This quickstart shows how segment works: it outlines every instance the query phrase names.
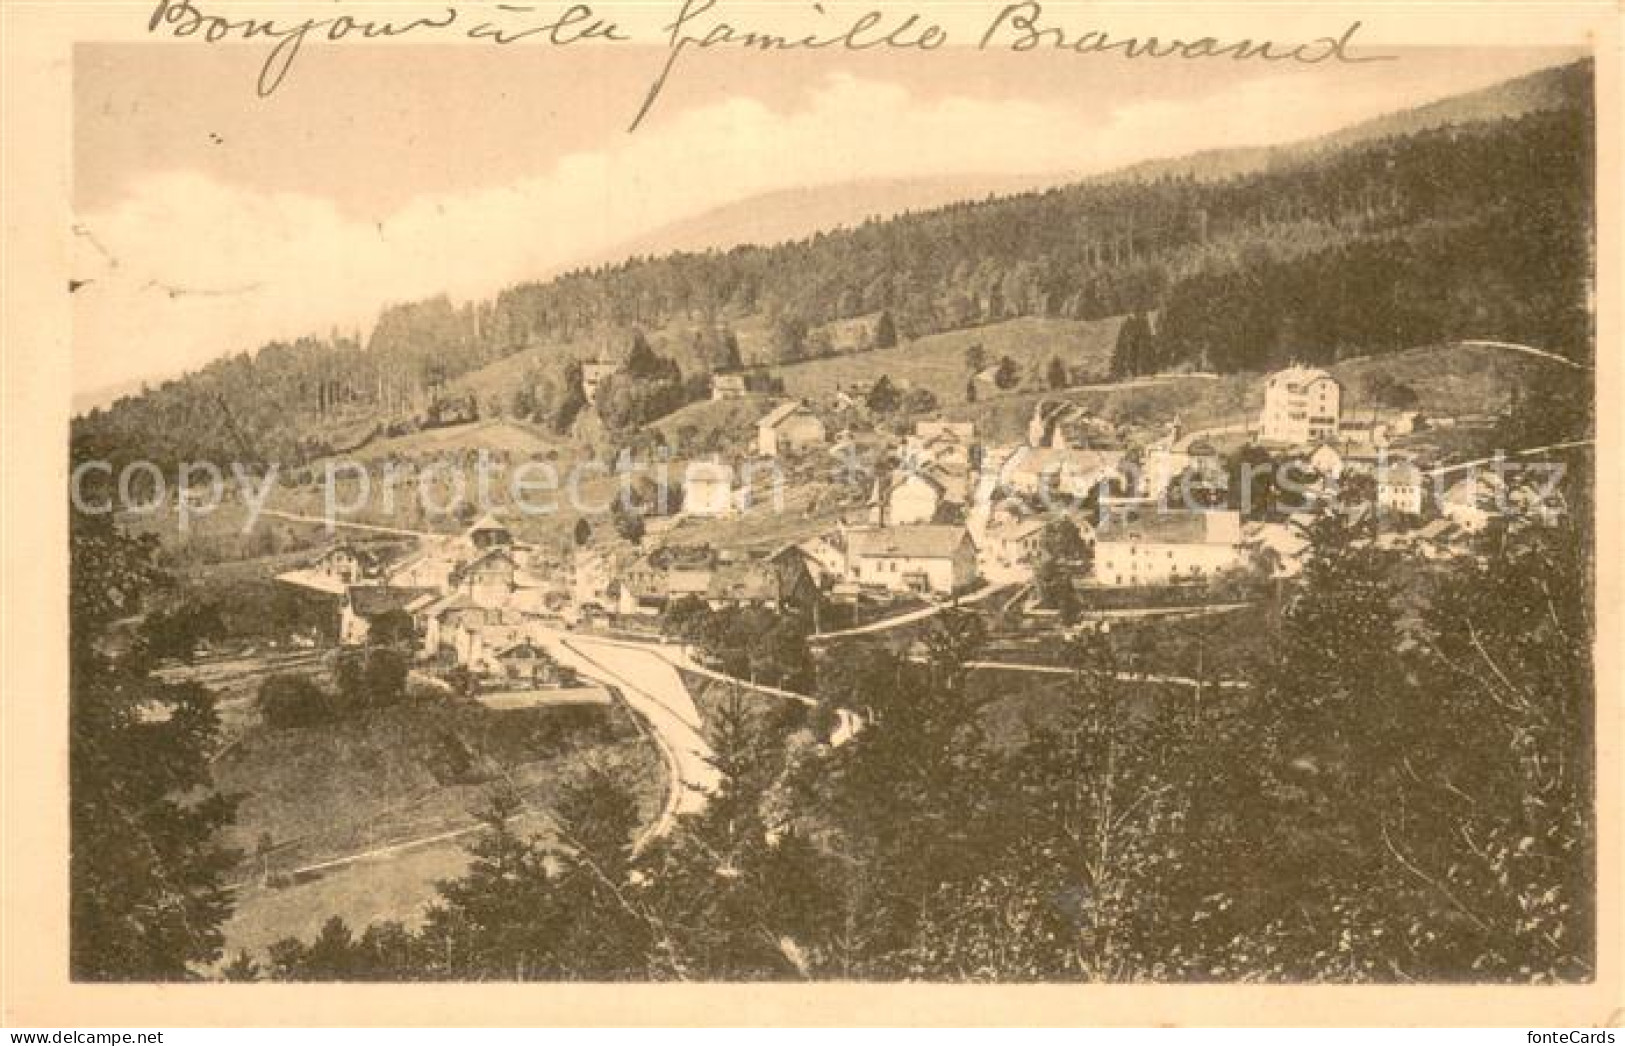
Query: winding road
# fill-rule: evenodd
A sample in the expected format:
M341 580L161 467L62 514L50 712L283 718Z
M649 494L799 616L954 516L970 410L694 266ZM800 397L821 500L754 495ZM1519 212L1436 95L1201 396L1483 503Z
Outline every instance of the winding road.
M1438 477L1491 464L1501 460L1509 460L1514 458L1529 457L1540 454L1591 446L1596 442L1590 439L1570 441L1517 451L1439 467L1423 472L1430 477Z

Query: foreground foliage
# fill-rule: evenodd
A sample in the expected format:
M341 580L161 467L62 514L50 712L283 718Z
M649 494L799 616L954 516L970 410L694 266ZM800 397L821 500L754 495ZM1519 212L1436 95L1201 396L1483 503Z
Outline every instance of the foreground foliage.
M209 791L208 758L216 748L218 723L211 694L199 684L164 684L149 674L157 652L175 642L167 625L160 645L151 629L126 643L118 642L116 624L132 617L167 580L153 565L155 542L122 534L108 518L71 513L70 754L70 969L76 980L181 980L220 955L220 927L230 908L221 882L237 856L216 843L217 831L231 821L233 802Z
M376 925L358 937L336 922L313 942L279 944L267 974L281 978L1160 980L1571 982L1591 977L1594 945L1589 584L1576 534L1530 531L1495 539L1480 559L1427 573L1331 516L1319 525L1305 583L1252 669L1251 689L1156 690L1132 681L1110 636L1086 633L1067 651L1073 673L1051 698L1061 706L1017 743L990 738L965 666L985 640L978 617L946 612L916 662L875 646L852 646L819 667L825 717L856 712L867 725L836 749L800 734L764 735L738 705L725 703L711 727L723 783L705 810L641 853L632 854L633 818L615 781L597 778L568 795L556 815L563 846L546 847L511 832L512 807L494 806L468 876L446 884L423 929Z

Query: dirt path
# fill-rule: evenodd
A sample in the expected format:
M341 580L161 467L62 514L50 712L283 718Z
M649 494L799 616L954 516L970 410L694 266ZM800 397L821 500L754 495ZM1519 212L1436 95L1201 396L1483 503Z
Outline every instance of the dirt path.
M1248 689L1253 684L1244 680L1223 680L1219 679L1201 680L1184 676L1125 672L1114 673L1112 677L1120 681L1174 685L1194 688L1200 686L1222 689ZM1061 666L1041 665L1015 662L972 661L964 663L966 668L987 671L1010 671L1063 676L1074 675L1074 669Z
M1009 587L1008 582L987 585L961 597L951 603L938 603L927 607L886 618L861 626L834 632L816 633L808 637L809 642L821 642L829 640L876 634L919 622L938 615L947 609L980 602Z
M1590 446L1594 445L1594 439L1571 441L1507 453L1498 457L1493 456L1427 470L1425 474L1430 477L1437 477L1494 463L1498 460L1508 460L1513 458L1528 457L1539 454Z
M421 538L443 538L449 535L432 532L345 521L345 520L295 514L273 509L264 509L259 513L263 516L287 521L314 524L329 528L343 528L385 534L393 536Z

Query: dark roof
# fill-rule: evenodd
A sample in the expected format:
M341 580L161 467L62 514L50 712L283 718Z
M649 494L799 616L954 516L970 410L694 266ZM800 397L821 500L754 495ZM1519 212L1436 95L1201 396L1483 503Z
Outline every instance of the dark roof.
M1178 510L1160 511L1141 511L1125 510L1112 513L1100 522L1095 529L1096 542L1122 542L1133 541L1164 544L1205 543L1207 531L1206 512Z
M774 428L791 416L797 413L805 413L811 415L811 411L799 401L791 401L779 405L761 419L758 423L759 427L765 427Z
M726 564L711 573L707 595L710 599L755 602L776 601L780 597L778 573L767 563Z
M951 559L957 554L962 544L969 540L967 531L962 526L922 524L890 527L876 530L853 531L848 535L851 554L862 557L889 557L935 559Z
M337 554L348 554L365 563L373 562L376 558L375 553L371 550L347 541L339 541L323 549L314 562L319 562Z
M500 521L491 513L486 513L466 529L465 534L470 536L476 533L511 533L511 529Z
M535 644L527 640L523 640L502 650L497 656L500 659L517 658L544 659L548 657L545 651Z
M921 480L940 497L945 496L947 492L945 484L931 471L923 469L900 469L891 473L885 485L884 495L888 497L911 480Z
M348 597L352 611L362 617L374 617L394 611L404 611L407 605L421 595L430 590L418 588L402 588L380 585L355 585L348 588Z
M1419 484L1423 478L1422 472L1415 465L1408 462L1401 461L1390 465L1383 469L1379 470L1377 478L1380 485L1405 484Z

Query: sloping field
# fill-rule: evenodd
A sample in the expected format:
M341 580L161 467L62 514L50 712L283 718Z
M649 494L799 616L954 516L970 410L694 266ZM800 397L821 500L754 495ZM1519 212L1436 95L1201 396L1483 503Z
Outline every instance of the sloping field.
M330 915L339 914L357 931L379 917L411 920L435 895L434 880L458 874L468 861L463 848L478 824L475 816L493 787L515 787L526 804L520 831L547 835L547 812L560 788L590 765L611 771L631 787L645 821L653 820L666 786L657 754L621 706L552 707L498 712L470 703L433 702L384 710L323 727L254 731L220 758L214 767L218 788L242 798L227 841L245 854L237 873L236 911L226 927L228 953L240 948L253 952L288 934L310 937ZM268 839L272 849L258 857L261 840Z
M774 374L784 379L787 395L814 396L831 392L839 385L873 381L884 373L895 383L905 382L931 390L944 404L962 402L968 376L966 350L979 343L990 366L1007 354L1015 362L1021 383L1025 385L1036 368L1045 367L1052 356L1060 358L1065 364L1103 374L1108 368L1122 318L1088 321L1024 317L989 325L922 337L887 349L772 368ZM977 389L982 396L996 395L999 391L984 381Z
M755 446L757 422L782 401L782 397L763 394L753 394L741 398L691 403L655 422L652 427L659 429L669 442L676 440L680 434L701 450L738 450ZM727 437L725 442L717 437Z
M425 430L401 436L377 439L342 456L346 460L369 462L392 456L425 459L484 448L494 453L501 452L517 457L539 454L561 446L561 442L548 436L538 427L526 422L503 418L495 418Z
M1021 439L1034 404L1041 399L1068 399L1116 422L1155 431L1177 418L1187 431L1255 419L1263 404L1263 374L1241 373L1220 376L1170 375L1165 381L1125 383L1119 387L1064 392L1021 391L968 404L960 397L944 411L951 418L976 421L981 432L994 441ZM1373 379L1384 374L1410 387L1417 393L1419 409L1426 415L1443 416L1493 413L1506 405L1515 389L1540 370L1563 365L1511 352L1456 345L1440 345L1348 360L1326 368L1344 384L1344 416L1354 418L1376 405L1367 392ZM1589 380L1584 373L1574 372L1577 383Z

